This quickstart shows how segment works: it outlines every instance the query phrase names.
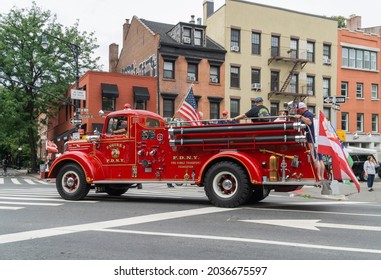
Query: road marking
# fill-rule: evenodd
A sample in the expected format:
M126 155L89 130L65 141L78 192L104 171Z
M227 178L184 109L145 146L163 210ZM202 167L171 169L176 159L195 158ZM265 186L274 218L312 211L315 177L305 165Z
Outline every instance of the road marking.
M138 231L130 230L108 229L98 229L97 231L132 234L149 235L161 236L186 238L203 239L225 241L237 242L252 243L258 243L262 245L265 244L281 246L297 247L304 248L325 250L340 251L355 252L364 253L381 254L381 250L372 249L368 249L348 247L329 246L323 245L318 245L303 243L299 243L276 241L266 240L245 238L227 237L220 236L200 235L181 234L171 233L156 232Z
M240 208L226 208L209 207L205 208L202 208L172 212L154 214L121 219L112 220L100 222L91 223L69 226L37 230L0 235L0 244L4 244L14 242L37 239L38 238L49 237L73 233L88 231L93 230L97 230L114 227L126 226L160 221L172 219L181 218L199 215L210 214L222 212L238 210Z
M0 204L15 205L25 205L42 206L59 206L64 204L52 203L41 203L25 202L8 202L0 201Z
M33 180L29 179L24 179L24 181L25 181L29 184L34 184L32 185L36 184Z
M37 198L21 196L22 197L16 196L0 196L0 199L9 200L22 200L46 201L64 201L70 203L97 203L98 201L80 200L78 201L64 200L60 198Z
M288 212L305 213L312 213L321 215L322 214L331 214L338 215L357 216L376 217L381 217L381 214L360 213L354 213L338 212L322 211L302 210L285 209L271 208L265 208L261 207L255 208L247 208L247 207L243 209L251 210L270 211ZM293 205L289 205L287 206L291 206Z
M11 180L13 183L18 185L22 183L17 179L13 178L11 178L11 179Z
M4 184L4 178L0 178L0 184Z
M23 207L14 207L0 206L0 210L17 210L25 208Z
M319 227L331 228L342 229L359 230L366 231L381 231L381 227L373 226L365 226L357 225L341 224L319 223L322 220L240 220L238 221L253 223L257 223L262 224L279 226L296 228L309 230L313 230L320 231Z

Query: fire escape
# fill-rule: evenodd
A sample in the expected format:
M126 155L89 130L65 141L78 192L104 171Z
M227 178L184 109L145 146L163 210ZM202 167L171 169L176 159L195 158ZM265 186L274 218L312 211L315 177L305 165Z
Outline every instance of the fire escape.
M268 59L268 66L272 63L284 63L291 64L292 67L289 71L288 75L284 81L282 86L278 90L278 84L281 84L277 80L277 86L272 85L269 93L268 94L268 99L270 100L272 96L284 96L293 97L295 101L303 101L308 95L307 93L299 92L299 88L296 89L296 92L286 91L289 87L291 81L294 75L300 72L304 67L309 60L300 58L299 57L298 50L288 49L280 52L280 48L271 48L271 58Z

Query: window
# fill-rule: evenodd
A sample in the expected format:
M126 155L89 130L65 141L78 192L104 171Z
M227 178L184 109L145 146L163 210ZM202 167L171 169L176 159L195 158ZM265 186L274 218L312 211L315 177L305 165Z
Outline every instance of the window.
M307 42L307 61L311 62L315 62L315 43L313 42Z
M261 89L261 85L260 81L261 81L260 73L261 73L259 69L251 69L251 83L252 87L251 88L256 90L260 90Z
M341 115L341 129L345 131L349 131L349 114L346 112L342 112Z
M279 72L273 71L271 73L271 81L270 83L271 89L269 90L274 91L279 91Z
M361 99L365 98L364 97L363 92L363 84L361 83L357 83L356 86L356 98Z
M328 64L330 64L331 54L331 45L325 44L323 44L323 63Z
M377 100L379 99L378 90L378 84L372 84L371 87L371 99L373 100Z
M369 50L360 49L348 47L343 47L342 52L342 67L357 68L355 69L369 70L376 71L377 69L377 52Z
M240 68L235 66L231 66L230 75L230 87L235 88L239 88L240 86Z
M198 81L198 64L192 63L188 63L187 78L188 81Z
M378 114L372 114L372 133L378 133L378 128L379 118Z
M252 42L251 40L252 48L252 54L257 54L257 55L261 54L261 33L253 32L252 35Z
M202 38L203 40L202 36L203 38L203 31L201 30L195 30L194 33L194 45L199 46L201 46L203 41Z
M348 96L348 82L341 82L341 96L349 97Z
M298 49L299 41L296 39L291 39L290 42L290 48L289 55L290 53L290 58L298 58Z
M231 29L231 50L236 52L240 51L240 30L236 29Z
M115 106L116 100L115 98L111 98L106 96L102 96L102 110L105 111L115 111Z
M290 92L293 93L298 93L298 76L299 75L296 74L292 75L290 83Z
M175 102L174 98L167 98L163 96L163 116L166 117L171 118L173 117L175 112L174 111L174 102Z
M280 37L278 36L273 35L272 37L271 35L271 56L274 57L279 56L280 54Z
M183 30L183 43L190 44L191 44L191 28L187 27L184 27Z
M219 108L220 106L220 102L216 102L210 101L210 119L219 119L220 117L220 112Z
M307 76L307 81L306 79L307 85L307 94L311 96L313 96L315 93L315 77L313 76Z
M330 83L330 78L323 78L323 97L326 97L331 96L331 92L330 88L331 90Z
M230 102L230 110L231 118L233 118L239 115L240 115L240 100L238 99L231 99Z
M364 118L364 114L362 113L357 113L356 126L356 130L360 132L363 132L363 126Z
M164 69L163 78L168 79L173 79L175 78L174 71L174 61L164 61Z
M271 103L270 106L270 115L273 116L278 116L279 114L279 103Z
M220 67L216 66L210 66L210 82L213 83L219 83L220 81Z

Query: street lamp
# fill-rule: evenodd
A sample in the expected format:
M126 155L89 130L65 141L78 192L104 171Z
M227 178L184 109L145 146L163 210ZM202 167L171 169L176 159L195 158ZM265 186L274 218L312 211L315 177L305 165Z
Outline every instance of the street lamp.
M17 163L17 167L20 171L21 167L21 155L22 147L18 147Z
M76 72L75 80L76 82L76 90L80 90L79 83L79 62L80 46L50 34L43 31L42 36L42 46L44 49L48 48L49 44L47 37L48 36L52 38L62 42L69 46L74 56ZM80 100L76 99L74 104L75 110L75 120L76 118L75 127L75 132L77 132L81 125L80 106Z

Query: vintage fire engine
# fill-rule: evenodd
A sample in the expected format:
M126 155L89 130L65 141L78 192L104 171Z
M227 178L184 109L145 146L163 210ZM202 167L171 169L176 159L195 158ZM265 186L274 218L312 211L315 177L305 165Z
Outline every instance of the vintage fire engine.
M65 145L65 152L53 162L47 178L56 178L56 187L62 198L69 200L79 200L85 198L91 189L115 196L121 195L138 184L151 183L161 183L188 184L203 187L210 202L218 207L234 207L251 202L258 202L266 198L271 190L282 192L287 192L299 189L306 185L319 186L313 161L305 137L305 124L291 121L250 123L187 125L176 126L166 123L163 117L150 111L126 109L107 114L102 132L89 136L84 140L68 141Z

